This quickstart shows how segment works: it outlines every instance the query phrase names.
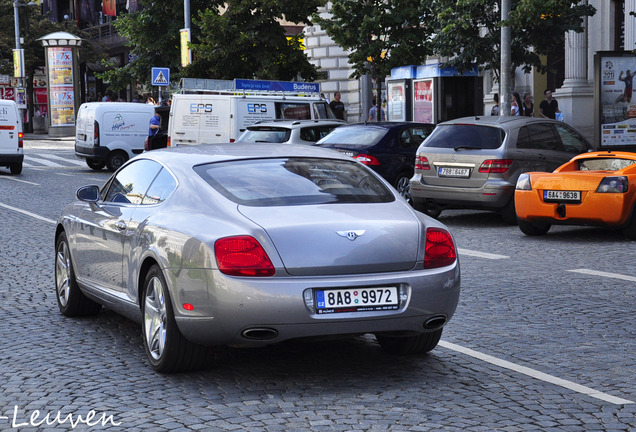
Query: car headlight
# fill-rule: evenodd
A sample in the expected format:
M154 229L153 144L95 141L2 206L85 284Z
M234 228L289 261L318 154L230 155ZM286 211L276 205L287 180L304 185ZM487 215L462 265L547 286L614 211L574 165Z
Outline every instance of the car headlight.
M612 176L603 178L596 191L598 193L626 193L628 190L628 185L629 185L627 177L623 176Z
M519 176L517 183L516 184L516 190L532 190L530 178L529 174L523 173Z

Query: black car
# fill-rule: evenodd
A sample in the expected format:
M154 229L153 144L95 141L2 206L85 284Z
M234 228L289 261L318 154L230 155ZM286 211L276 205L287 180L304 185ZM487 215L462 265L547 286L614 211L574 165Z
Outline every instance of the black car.
M433 130L435 126L434 124L411 122L365 122L340 126L314 145L334 149L350 156L373 169L390 183L410 202L410 189L409 182L414 173L415 155L418 147Z

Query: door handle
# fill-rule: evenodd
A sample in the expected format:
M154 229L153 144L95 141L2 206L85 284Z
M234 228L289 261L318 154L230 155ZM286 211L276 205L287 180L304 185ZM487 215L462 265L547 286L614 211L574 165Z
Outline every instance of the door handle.
M124 231L127 227L126 223L123 221L118 221L115 225L116 228L120 231Z

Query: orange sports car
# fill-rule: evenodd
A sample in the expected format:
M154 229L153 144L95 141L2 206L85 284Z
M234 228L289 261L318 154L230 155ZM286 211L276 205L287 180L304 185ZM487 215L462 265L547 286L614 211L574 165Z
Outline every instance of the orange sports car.
M529 172L521 175L516 185L515 196L515 205L519 228L525 235L534 236L546 234L552 225L590 225L620 228L628 239L636 239L636 153L621 151L598 151L578 155L551 173L541 172Z

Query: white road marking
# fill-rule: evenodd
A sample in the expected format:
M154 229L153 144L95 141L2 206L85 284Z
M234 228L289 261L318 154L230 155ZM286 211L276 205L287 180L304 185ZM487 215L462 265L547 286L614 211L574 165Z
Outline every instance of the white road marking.
M24 161L35 162L36 162L46 166L53 167L63 167L64 165L45 159L41 158L25 157ZM22 165L29 166L34 166L31 164L25 163Z
M40 186L40 184L23 180L17 178L11 177L0 176L0 179L5 179L14 181L28 184L36 186Z
M636 282L636 277L613 273L599 271L587 269L576 269L572 270L566 270L572 272L590 275L604 277L624 280L634 282Z
M69 157L64 157L51 154L38 154L38 158L43 158L47 159L58 160L68 163L81 166L85 165L85 162L81 161L77 159L73 156ZM34 160L38 160L35 157Z
M34 218L40 220L53 224L54 224L58 223L54 220L40 216L36 214L2 203L0 203L0 207L2 207L13 211L18 212L23 214Z
M495 260L502 259L506 259L511 258L508 256L476 251L466 249L458 248L458 253L462 255L473 256L482 258Z
M467 355L491 364L552 384L614 404L620 405L636 403L633 401L613 396L576 383L571 381L566 380L526 367L479 352L450 342L440 341L439 346Z

